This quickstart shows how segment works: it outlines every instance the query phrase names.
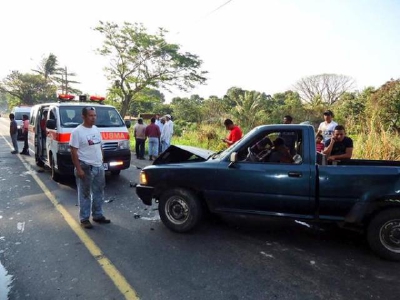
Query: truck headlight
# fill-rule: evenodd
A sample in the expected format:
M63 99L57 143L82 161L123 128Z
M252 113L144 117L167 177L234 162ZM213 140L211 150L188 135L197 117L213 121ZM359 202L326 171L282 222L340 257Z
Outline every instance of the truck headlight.
M70 148L69 143L58 143L58 151L61 152L70 152Z
M142 171L140 174L140 184L143 185L147 185L148 181L147 182L147 177L146 173Z
M123 140L125 141L119 141L118 144L118 149L128 149L130 148L129 141L127 140Z

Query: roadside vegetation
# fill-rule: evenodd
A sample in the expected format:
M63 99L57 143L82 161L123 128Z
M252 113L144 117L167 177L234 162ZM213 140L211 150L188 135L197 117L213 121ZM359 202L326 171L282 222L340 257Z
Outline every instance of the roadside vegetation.
M170 103L166 103L163 91L172 88L187 92L197 85L206 84L208 72L202 69L203 62L196 54L181 50L181 45L168 42L166 38L167 31L161 28L155 33L149 33L143 24L101 22L93 29L103 37L103 43L98 49L97 54L103 56L109 65L104 71L110 83L105 103L113 105L120 111L121 115L134 120L145 113L145 122L149 123L148 116L155 114L172 114L174 123L174 136L171 143L201 147L218 151L227 147L221 141L228 133L224 130L223 121L229 117L246 133L257 125L281 123L284 115L291 115L296 123L307 122L317 128L325 110L330 109L335 113L334 121L346 127L348 136L353 138L355 144L354 151L354 158L400 160L400 79L391 79L380 87L368 87L360 91L355 90L355 82L351 77L339 74L321 74L304 77L293 83L292 89L271 95L267 90L274 88L266 86L264 91L245 90L240 87L230 87L223 96L212 95L205 97L198 95L187 97L174 97ZM48 102L57 101L57 94L73 94L78 95L83 92L74 87L80 82L73 80L77 74L69 71L66 66L61 66L56 56L50 53L39 62L37 67L29 73L24 73L14 70L0 81L0 110L9 112L15 105L31 105ZM135 143L132 137L132 150Z

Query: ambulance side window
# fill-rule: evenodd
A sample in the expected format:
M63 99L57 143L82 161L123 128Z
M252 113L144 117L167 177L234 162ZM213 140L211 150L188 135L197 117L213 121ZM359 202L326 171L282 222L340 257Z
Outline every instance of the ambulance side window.
M55 120L56 125L57 124L56 111L54 107L50 112L49 117L48 119L53 120ZM57 129L57 125L56 128L54 129Z

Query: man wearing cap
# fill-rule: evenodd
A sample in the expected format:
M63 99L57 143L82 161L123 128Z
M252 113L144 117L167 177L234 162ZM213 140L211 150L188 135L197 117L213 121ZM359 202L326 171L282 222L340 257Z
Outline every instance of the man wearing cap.
M169 114L168 114L163 117L165 119L165 123L162 129L160 138L162 147L162 152L163 152L170 146L171 140L173 133L173 123Z
M330 139L334 131L336 126L338 126L338 124L334 121L333 120L334 115L332 111L330 110L328 110L324 112L324 122L321 122L318 128L317 135L320 134L323 136L323 141L324 143Z

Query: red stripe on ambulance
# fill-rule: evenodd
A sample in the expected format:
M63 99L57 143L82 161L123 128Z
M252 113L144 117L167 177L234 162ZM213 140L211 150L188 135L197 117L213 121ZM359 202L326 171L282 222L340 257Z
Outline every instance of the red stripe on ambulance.
M129 140L129 134L125 132L101 132L102 138L102 140ZM56 140L61 143L68 143L70 140L71 133L57 133L54 131L50 131L51 134L53 139Z

